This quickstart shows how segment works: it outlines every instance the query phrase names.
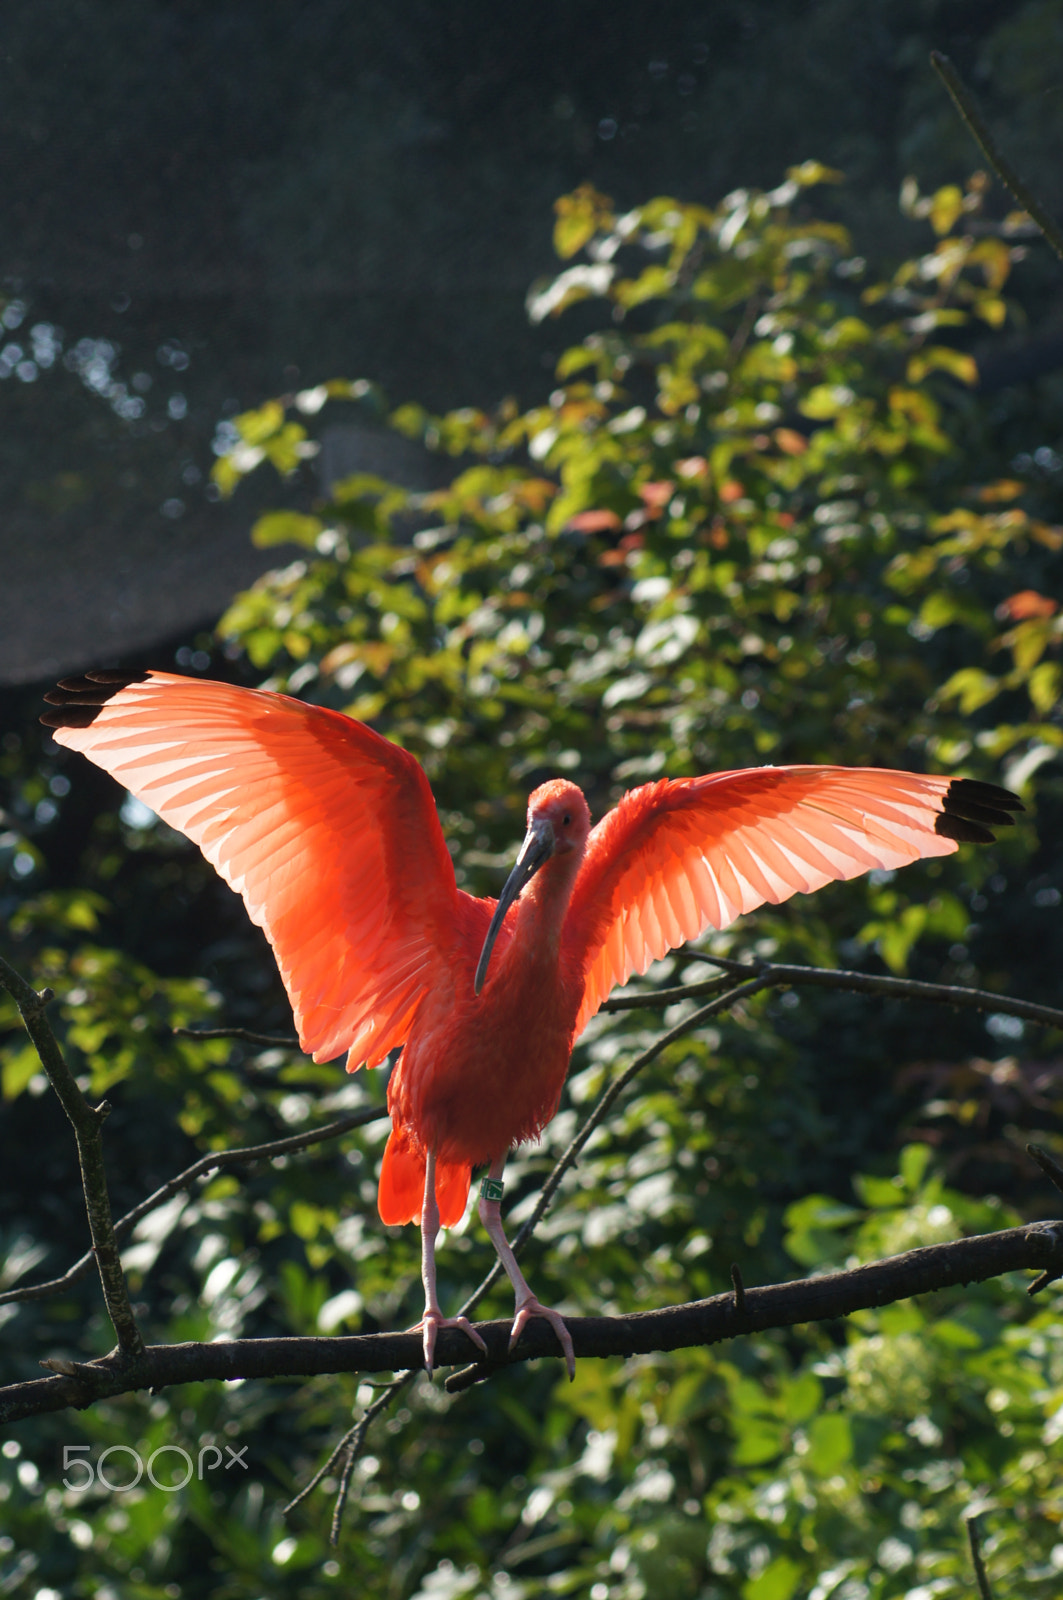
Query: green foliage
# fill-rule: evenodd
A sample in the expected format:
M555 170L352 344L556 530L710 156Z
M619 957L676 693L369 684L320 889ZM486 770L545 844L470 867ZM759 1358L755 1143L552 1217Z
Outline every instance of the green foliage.
M1000 325L1013 251L986 216L982 183L902 198L934 231L926 253L875 282L841 227L813 216L807 191L836 175L807 162L770 193L736 192L712 209L663 198L624 214L587 186L558 202L555 239L566 268L529 295L531 316L551 319L578 302L585 335L559 357L556 387L543 405L433 415L413 404L390 413L392 426L454 461L450 484L423 495L365 474L258 520L257 541L302 543L305 555L234 600L221 630L274 685L366 717L421 758L435 789L462 884L496 890L533 783L561 771L577 778L599 813L621 789L654 776L795 760L914 766L1028 784L1060 747L1056 559L1063 543L1039 487L996 456L962 338ZM1063 1403L1058 1294L1032 1302L1006 1281L707 1350L580 1365L572 1387L546 1362L453 1398L418 1381L379 1424L357 1469L342 1565L327 1548L327 1501L312 1497L285 1523L280 1510L375 1392L355 1379L178 1391L17 1430L0 1479L12 1563L32 1553L35 1581L79 1597L103 1580L123 1599L174 1593L306 1597L345 1592L424 1599L573 1595L595 1600L881 1600L970 1593L962 1516L984 1508L990 1573L1002 1591L1049 1596L1059 1584L1063 1512L1053 1460ZM540 1295L572 1312L633 1312L725 1290L733 1260L754 1284L1009 1225L1040 1203L1015 1177L1015 1140L1063 1132L1059 1076L1023 1058L990 1064L981 1023L839 995L768 995L668 1049L631 1089L540 1227L528 1266ZM136 1130L179 1126L186 1151L128 1183L132 1200L203 1149L264 1139L383 1096L379 1075L350 1079L286 1052L172 1038L169 1026L213 1020L225 972L249 1021L258 1002L241 957L164 977L108 944L132 860L151 887L194 881L200 866L164 829L125 830L104 817L93 836L86 890L40 892L35 867L15 873L14 956L58 992L57 1022L75 1068ZM405 1326L419 1312L417 1238L375 1218L381 1123L302 1156L211 1181L139 1225L126 1258L153 1337L189 1339ZM1033 834L1026 822L1009 842L766 909L710 943L713 950L865 964L1007 989L1050 983L1054 944L1029 907L980 934L1006 870L1022 874ZM92 1444L246 1443L252 1473L197 1479L179 1493L62 1489L49 1452L74 1439ZM662 1026L657 1012L596 1017L578 1048L560 1116L507 1170L507 1212L519 1218L595 1095ZM384 410L372 386L340 379L237 417L240 441L215 470L225 492L268 461L296 493L312 422L332 402ZM98 1298L87 1283L80 1297L19 1307L5 1333L12 1358L105 1348ZM66 1171L60 1224L32 1221L5 1239L7 1280L67 1264L77 1182ZM477 1227L448 1237L439 1258L443 1304L456 1304L480 1279L489 1257ZM6 1008L1 1063L12 1117L40 1115L37 1074ZM48 780L23 771L10 852L41 853L32 821ZM686 954L657 967L651 983L705 974ZM947 1085L924 1105L910 1086L919 1072ZM484 1314L505 1314L510 1297L494 1290Z

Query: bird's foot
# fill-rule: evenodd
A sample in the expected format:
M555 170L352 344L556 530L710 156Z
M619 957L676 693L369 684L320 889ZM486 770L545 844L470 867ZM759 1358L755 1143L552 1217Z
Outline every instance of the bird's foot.
M570 1381L575 1379L575 1357L572 1339L562 1316L558 1311L544 1306L533 1294L518 1302L509 1342L509 1351L514 1349L528 1321L535 1317L541 1317L547 1320L554 1330L564 1355Z
M443 1329L455 1328L462 1330L484 1356L488 1354L486 1344L467 1317L461 1316L449 1318L443 1316L438 1307L426 1306L424 1315L419 1323L410 1328L407 1332L423 1332L424 1365L430 1379L433 1375L435 1345L438 1332Z

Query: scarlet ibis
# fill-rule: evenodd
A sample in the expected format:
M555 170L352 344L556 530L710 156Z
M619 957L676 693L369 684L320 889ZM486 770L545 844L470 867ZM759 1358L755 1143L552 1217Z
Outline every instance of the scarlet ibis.
M986 843L1022 804L1006 790L976 781L887 770L808 765L758 768L652 782L628 792L593 829L584 795L572 782L555 778L530 795L525 842L497 903L459 891L427 778L415 757L356 719L282 695L154 671L136 676L98 672L59 684L42 719L59 743L85 754L196 844L243 901L273 947L304 1051L323 1062L346 1050L348 1071L380 1064L395 1046L404 1047L387 1089L392 1124L377 1191L383 1222L421 1224L424 1364L431 1371L438 1329L459 1326L481 1350L484 1342L466 1319L443 1317L436 1291L435 1246L438 1230L462 1219L475 1166L487 1166L478 1210L516 1294L511 1348L530 1317L547 1317L574 1372L573 1342L560 1314L539 1304L517 1265L501 1223L502 1173L511 1147L539 1135L557 1109L574 1041L615 985L711 926L722 929L743 913L838 880L956 851L958 841Z

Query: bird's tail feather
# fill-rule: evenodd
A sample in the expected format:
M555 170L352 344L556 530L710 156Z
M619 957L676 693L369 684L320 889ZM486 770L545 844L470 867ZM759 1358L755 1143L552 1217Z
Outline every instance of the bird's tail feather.
M387 1224L420 1223L423 1203L426 1160L424 1151L415 1144L406 1129L396 1126L392 1130L384 1152L378 1191L378 1208L382 1221ZM436 1169L436 1196L442 1226L451 1227L460 1222L465 1210L471 1182L471 1167L465 1163L449 1163L438 1161Z

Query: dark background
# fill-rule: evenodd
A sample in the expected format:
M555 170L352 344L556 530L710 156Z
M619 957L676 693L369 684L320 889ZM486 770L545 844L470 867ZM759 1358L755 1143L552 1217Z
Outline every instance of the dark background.
M684 0L656 9L636 0L505 8L480 0L445 6L425 0L195 3L191 0L28 0L5 7L0 55L0 287L13 301L0 357L0 683L42 682L59 671L143 652L214 620L232 593L276 558L250 550L246 537L255 489L222 506L206 498L212 439L221 417L331 375L373 376L396 402L412 398L434 407L491 402L510 392L527 405L548 387L556 329L529 330L522 301L532 279L551 269L552 201L588 179L626 205L663 192L713 203L736 186L776 184L788 165L812 156L844 171L847 183L821 200L853 229L857 249L886 262L912 252L918 231L897 209L900 180L914 172L924 188L969 172L980 160L927 61L931 47L946 50L977 89L1010 157L1058 210L1063 99L1057 80L1063 13L1058 1L930 0L868 5L865 0ZM1027 321L1010 381L1061 357L1056 278L1026 273Z

